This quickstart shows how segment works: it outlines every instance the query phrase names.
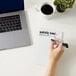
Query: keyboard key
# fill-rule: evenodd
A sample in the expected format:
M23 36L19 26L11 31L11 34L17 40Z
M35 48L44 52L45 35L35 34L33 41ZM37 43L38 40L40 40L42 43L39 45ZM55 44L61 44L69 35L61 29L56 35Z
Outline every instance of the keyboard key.
M0 20L0 33L13 31L20 30L22 29L20 20L20 16L18 15L12 15L14 16L1 17Z

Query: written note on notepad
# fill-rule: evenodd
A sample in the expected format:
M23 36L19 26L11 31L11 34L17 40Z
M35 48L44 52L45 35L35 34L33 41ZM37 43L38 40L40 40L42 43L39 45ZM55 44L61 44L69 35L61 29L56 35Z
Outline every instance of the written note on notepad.
M50 48L51 43L51 39L55 39L53 38L57 37L62 39L63 37L62 38L62 33L58 32L54 32L43 30L39 30L36 32L35 41L35 56L34 60L35 64L40 65L47 65L48 61L48 55ZM59 34L59 35L58 36L58 34Z

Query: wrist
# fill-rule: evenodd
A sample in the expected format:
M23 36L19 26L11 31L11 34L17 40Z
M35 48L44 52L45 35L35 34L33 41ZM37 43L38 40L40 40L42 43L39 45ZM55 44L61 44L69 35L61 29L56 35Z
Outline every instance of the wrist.
M51 58L49 61L50 64L56 65L57 63L57 61L56 60Z

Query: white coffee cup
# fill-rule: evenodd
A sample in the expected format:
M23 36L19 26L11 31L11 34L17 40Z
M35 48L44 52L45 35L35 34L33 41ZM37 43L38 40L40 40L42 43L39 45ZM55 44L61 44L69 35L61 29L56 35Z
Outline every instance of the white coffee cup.
M48 19L51 19L52 18L54 14L56 9L55 10L55 6L51 3L45 2L47 3L44 3L38 6L35 6L37 11L44 17Z

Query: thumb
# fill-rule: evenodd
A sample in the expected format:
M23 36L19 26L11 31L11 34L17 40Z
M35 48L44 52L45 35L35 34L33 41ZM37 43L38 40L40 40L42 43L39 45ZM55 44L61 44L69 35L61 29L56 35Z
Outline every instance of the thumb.
M56 42L54 41L56 40L51 39L51 50L54 49L54 46Z

